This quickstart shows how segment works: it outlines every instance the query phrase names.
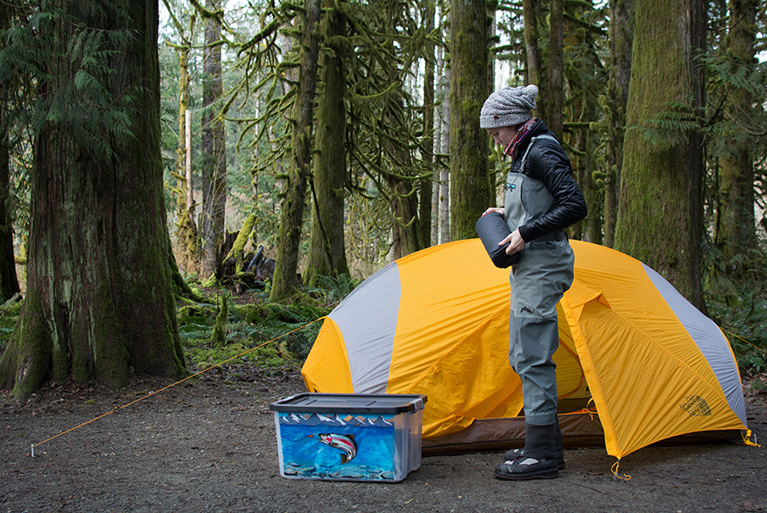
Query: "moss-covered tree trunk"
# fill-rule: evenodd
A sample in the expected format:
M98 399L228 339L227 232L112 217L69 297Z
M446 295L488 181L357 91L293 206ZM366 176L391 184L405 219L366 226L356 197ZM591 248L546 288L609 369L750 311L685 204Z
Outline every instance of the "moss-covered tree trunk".
M439 166L439 202L438 241L441 245L450 241L450 167L442 161ZM444 70L441 82L442 92L440 139L439 144L441 154L448 155L450 150L450 87L452 72L447 58L445 59L442 69Z
M419 197L419 210L418 214L419 224L418 232L420 248L425 248L436 242L436 237L434 237L436 224L432 222L433 203L433 186L439 179L437 170L434 166L434 138L433 134L434 124L435 70L434 44L428 43L428 47L425 51L424 83L423 90L424 104L422 117L424 130L423 145L423 159L432 171L431 178L422 180L420 184ZM431 33L435 27L436 4L434 0L425 0L424 12L423 16L426 33Z
M602 243L602 191L594 178L599 142L591 125L600 119L599 97L601 85L606 77L597 48L592 41L589 31L584 28L582 24L593 7L589 1L574 5L568 5L567 15L564 22L564 48L568 48L567 57L569 64L564 72L568 91L568 101L564 111L566 120L567 140L573 151L569 154L576 178L584 195L588 208L588 214L586 218L568 230L572 237L598 244Z
M619 189L623 159L623 145L626 121L626 104L629 90L633 36L633 0L610 0L609 47L610 51L609 60L608 102L606 112L606 120L608 131L606 158L607 164L605 183L604 216L604 244L609 247L614 246L615 228L619 206Z
M494 204L488 173L488 135L479 125L479 118L482 105L487 97L488 85L487 67L488 57L487 25L488 19L485 2L478 2L474 0L451 0L451 39L450 44L451 64L450 119L450 176L451 182L450 199L451 219L450 236L452 241L476 237L475 223L485 209Z
M549 39L548 82L546 104L546 122L550 130L561 140L563 136L564 118L563 110L564 94L564 75L563 38L564 0L550 0L549 26L550 24Z
M328 9L321 23L322 36L328 48L320 54L320 72L324 86L323 93L318 95L318 107L315 140L316 149L312 191L313 191L311 237L306 269L303 277L306 284L315 285L317 275L337 276L348 272L344 238L344 219L346 164L345 144L346 116L344 97L346 90L345 55L346 13L332 7L332 2L325 1Z
M16 396L27 396L48 378L81 382L91 380L114 386L125 385L132 371L161 376L180 376L186 367L177 330L175 305L171 285L161 157L159 69L157 52L158 0L118 0L106 9L96 1L56 0L51 6L64 14L41 26L41 33L59 45L46 55L46 68L52 79L42 84L41 96L61 94L81 70L79 59L72 60L66 52L83 27L94 27L95 33L131 30L131 35L103 43L103 49L111 51L105 63L113 72L98 75L104 90L115 100L109 109L119 109L128 119L131 136L108 127L109 115L103 117L102 147L73 127L73 117L66 115L57 122L49 117L34 139L27 293L19 321L0 363L0 385L13 386Z
M625 138L620 210L617 221L615 248L643 261L666 277L683 295L700 308L704 308L700 278L702 230L702 188L703 162L701 138L697 131L667 131L651 140L646 139L643 128L657 128L653 121L682 104L687 106L683 111L700 115L703 104L703 86L702 67L695 62L696 53L705 46L705 3L701 0L635 0L635 20L631 79L627 111L628 131Z
M297 274L299 251L306 200L307 179L311 168L311 162L313 115L317 77L319 38L320 0L305 0L300 45L301 49L298 82L295 100L292 131L291 158L283 186L284 195L281 204L277 251L277 259L270 299L276 301L292 294L299 283Z
M540 94L536 100L537 106L537 113L546 113L545 108L548 88L543 79L543 68L538 45L539 39L538 17L537 13L540 9L539 0L522 0L523 8L524 36L527 66L526 73L527 83L538 85Z
M190 115L189 107L190 89L189 58L192 46L190 39L194 37L194 29L197 17L196 12L190 16L188 31L188 37L183 26L173 12L167 0L163 0L182 43L175 46L179 59L179 98L178 119L179 129L175 175L177 179L176 197L177 213L177 240L178 262L181 267L189 272L199 272L200 258L200 237L194 216L195 206L191 168L189 143L191 139L189 131Z
M223 90L221 58L221 0L207 0L206 7L215 15L209 15L206 20L204 58L202 136L202 187L203 191L201 232L202 238L202 260L201 271L204 278L213 274L219 264L220 247L225 239L226 191L227 186L226 169L226 146L224 120L220 115Z
M9 299L20 291L15 265L13 242L13 228L10 207L10 142L9 133L11 120L7 114L8 110L5 104L5 94L0 93L0 143L0 301L4 301ZM0 6L0 32L7 30L10 26L12 16L10 4L3 2ZM6 76L0 78L0 91L13 91L14 77ZM5 41L0 41L1 48Z
M754 110L762 107L755 106L751 95L747 89L739 88L731 92L731 102L726 106L727 116L739 129L734 130L728 142L729 151L722 157L719 181L719 191L720 219L717 234L717 243L721 246L724 258L730 260L745 248L753 248L757 243L754 207L754 174L752 149L753 142L742 127L748 126L748 119L753 117ZM755 52L754 46L757 29L755 24L757 4L757 0L729 0L729 30L726 40L726 46L730 57L742 68L753 69Z
M383 170L386 192L389 201L391 213L392 238L390 255L392 259L397 259L421 249L419 233L418 183L415 177L413 149L403 134L407 132L405 89L406 76L400 65L395 61L388 65L382 65L385 84L390 84L388 93L383 97L383 112L380 127L383 151L386 156L383 160L387 168ZM396 23L403 13L399 3L385 1L381 3L387 14L381 17L383 20L380 32L387 35L382 45L385 54L396 56L400 50L395 45L395 38L389 36L397 33L400 27Z

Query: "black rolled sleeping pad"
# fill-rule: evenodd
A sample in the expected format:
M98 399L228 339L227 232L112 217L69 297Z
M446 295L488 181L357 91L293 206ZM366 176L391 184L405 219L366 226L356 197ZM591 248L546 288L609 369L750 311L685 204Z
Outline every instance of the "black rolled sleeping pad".
M517 253L512 255L507 255L505 251L509 244L509 242L501 246L497 244L511 233L502 215L496 212L489 212L482 215L476 223L475 229L494 265L499 268L506 268L518 263L521 258L521 254Z

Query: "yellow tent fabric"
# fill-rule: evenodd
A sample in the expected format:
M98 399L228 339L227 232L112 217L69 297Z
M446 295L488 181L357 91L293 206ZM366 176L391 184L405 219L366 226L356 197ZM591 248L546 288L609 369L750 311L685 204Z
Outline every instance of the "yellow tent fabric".
M478 238L431 247L398 260L364 282L327 317L302 370L309 391L325 393L420 393L429 396L423 419L424 440L458 433L483 420L517 418L522 412L521 383L508 364L509 270L494 268ZM578 411L592 399L601 421L608 453L619 458L649 444L678 435L700 431L746 429L745 410L737 365L726 339L716 325L687 303L665 280L637 260L599 245L572 241L575 256L575 282L558 306L560 346L554 357L557 367L560 407Z

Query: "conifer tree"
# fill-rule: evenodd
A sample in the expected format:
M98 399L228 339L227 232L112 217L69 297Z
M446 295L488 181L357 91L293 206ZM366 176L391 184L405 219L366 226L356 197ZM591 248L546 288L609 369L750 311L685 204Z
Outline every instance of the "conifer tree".
M485 3L466 0L452 0L451 5L451 28L450 43L451 65L450 118L450 148L451 188L450 197L451 219L451 240L458 240L476 237L475 223L485 209L494 204L488 174L487 156L489 152L488 134L478 126L481 107L488 95L488 52L487 29L488 15Z
M725 261L729 261L744 248L754 248L757 242L754 206L754 171L753 138L748 128L749 120L760 106L754 105L753 96L748 87L731 87L727 89L731 96L725 107L725 114L731 128L727 133L726 149L721 160L720 183L720 221L717 232L717 242L721 245ZM756 20L757 0L729 0L729 22L726 49L737 73L751 73L754 67L755 55Z
M292 294L299 283L297 275L299 246L301 240L304 211L306 203L307 182L310 171L312 144L313 116L316 88L319 46L318 27L321 9L320 0L305 0L302 16L302 20L299 70L293 107L291 150L288 172L284 178L283 195L281 206L276 265L270 299L276 301Z
M627 133L625 139L620 205L616 229L615 248L639 259L663 275L689 300L700 309L704 309L700 276L702 229L702 192L703 160L701 138L698 121L702 115L703 97L702 67L695 61L705 42L705 2L701 0L635 0L635 18L632 66L627 111Z
M204 55L203 60L204 74L203 85L202 148L202 180L203 196L201 229L202 241L202 275L206 278L213 274L220 262L219 252L225 237L226 195L227 191L226 162L226 143L224 122L221 109L223 91L221 57L221 33L223 12L220 8L220 0L207 0L204 12L206 21Z
M54 0L36 18L36 53L43 58L36 77L39 82L39 101L35 108L32 180L32 204L26 297L18 324L0 361L0 385L13 388L16 397L28 396L47 378L83 382L91 380L113 386L125 385L133 372L162 376L180 376L186 369L177 329L175 303L172 291L168 236L163 189L159 112L160 98L157 46L158 0L114 0L109 2Z
M346 43L347 13L342 9L325 0L326 13L321 22L323 40L326 47L320 54L321 90L318 94L318 103L315 136L315 165L311 182L312 202L312 214L311 235L307 267L303 278L306 283L314 285L317 275L336 276L348 273L344 235L344 216L346 169L347 162L345 148L346 120L346 110L344 99L346 88L345 62L347 58Z
M177 231L178 245L177 249L179 256L180 266L189 272L199 271L200 257L200 236L194 215L196 207L193 192L193 185L191 173L191 163L187 157L192 153L187 144L187 138L192 139L187 130L187 119L191 114L189 110L190 94L190 85L189 62L197 18L197 12L193 11L189 14L187 28L182 24L182 20L174 13L173 7L168 0L163 0L171 20L181 42L173 46L178 54L179 60L179 96L178 119L178 140L175 174L178 183L175 189L177 210Z
M615 226L618 211L619 189L623 159L623 146L626 118L626 105L629 89L633 35L633 0L610 0L609 50L609 79L606 97L607 151L605 181L604 215L604 244L609 247L614 246Z
M13 238L13 230L10 194L10 163L11 139L10 135L12 120L10 113L11 92L20 86L18 78L4 69L0 74L0 301L8 300L20 291L15 265ZM0 5L0 49L5 45L6 38L2 37L6 30L10 29L14 15L11 4L2 1Z

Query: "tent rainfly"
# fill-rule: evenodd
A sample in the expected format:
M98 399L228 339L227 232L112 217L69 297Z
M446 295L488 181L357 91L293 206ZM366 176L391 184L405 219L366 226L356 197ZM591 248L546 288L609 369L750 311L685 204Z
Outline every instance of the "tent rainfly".
M524 435L521 382L508 363L509 270L494 268L479 239L469 239L432 247L399 259L368 278L328 315L301 372L311 393L422 394L429 396L423 419L423 449L425 454L501 449L521 445ZM650 444L685 435L748 436L746 414L738 366L727 339L717 325L686 301L663 277L639 261L610 248L572 240L575 257L575 281L558 305L560 347L554 357L557 368L560 422L566 447L604 443L608 454L620 458Z

